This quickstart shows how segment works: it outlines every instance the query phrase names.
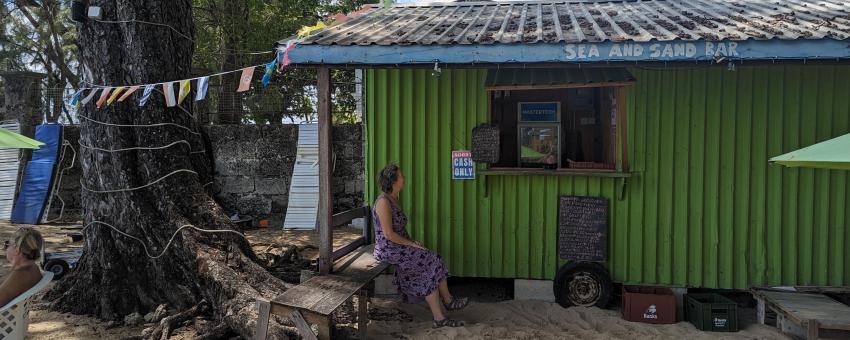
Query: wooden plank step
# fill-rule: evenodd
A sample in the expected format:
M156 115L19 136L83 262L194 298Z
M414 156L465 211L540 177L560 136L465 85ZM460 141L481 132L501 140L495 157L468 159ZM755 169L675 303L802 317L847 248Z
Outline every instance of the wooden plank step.
M339 259L334 263L333 270L337 275L348 276L353 277L361 281L369 282L386 269L390 264L377 261L373 256L374 250L374 243L358 248L358 249Z
M374 244L360 248L335 262L334 266L335 274L316 276L305 282L288 290L271 301L272 303L304 309L323 315L330 315L342 304L361 289L376 276L386 269L387 265L376 261L372 255Z
M275 303L311 311L325 316L329 315L361 288L365 284L344 276L332 275L323 275L314 277L299 285L291 288L271 301Z

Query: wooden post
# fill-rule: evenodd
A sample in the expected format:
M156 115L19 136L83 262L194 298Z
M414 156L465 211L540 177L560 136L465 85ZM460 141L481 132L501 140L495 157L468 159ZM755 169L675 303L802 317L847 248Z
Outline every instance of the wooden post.
M323 321L317 323L318 331L317 340L331 340L333 337L334 327L331 316L327 316Z
M304 340L317 340L316 336L313 332L309 325L305 320L302 315L298 310L294 310L289 314L292 320Z
M359 291L358 298L358 323L359 339L368 339L367 333L368 317L368 292L366 288L364 288Z
M817 320L813 319L812 320L808 320L807 325L806 339L809 340L818 340L819 338L819 324Z
M332 182L331 173L332 141L331 128L332 124L331 113L331 102L330 69L325 66L318 68L318 125L319 159L319 199L318 212L320 247L319 252L319 271L322 275L330 273L332 268L332 253L333 249L332 228Z
M268 325L269 320L270 316L270 301L262 299L257 299L256 303L257 305L258 312L257 329L255 335L255 339L260 340L265 340L267 335Z
M370 206L366 205L368 206L364 206L364 214L363 237L364 235L366 245L372 244L372 237L373 233L372 228L373 221L372 220L372 214Z

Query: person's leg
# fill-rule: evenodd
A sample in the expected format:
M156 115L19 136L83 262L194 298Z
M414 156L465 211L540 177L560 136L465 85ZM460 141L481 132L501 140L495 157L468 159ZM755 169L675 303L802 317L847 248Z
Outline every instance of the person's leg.
M439 288L439 292L441 299L444 304L449 304L452 300L452 296L450 292L449 291L447 284L447 279L444 278L440 283Z
M439 284L438 289L442 302L446 309L446 310L451 311L461 309L467 306L469 299L466 297L456 297L452 296L448 289L447 283L447 279L443 279Z
M426 296L425 299L433 315L433 319L438 321L445 319L442 309L442 305L439 298L439 293L437 289L435 291Z

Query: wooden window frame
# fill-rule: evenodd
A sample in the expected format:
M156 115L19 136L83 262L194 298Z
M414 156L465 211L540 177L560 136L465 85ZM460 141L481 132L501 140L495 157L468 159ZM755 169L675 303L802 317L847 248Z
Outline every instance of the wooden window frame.
M484 169L478 170L481 175L545 175L568 176L593 176L626 178L632 176L629 172L628 145L628 117L627 102L628 88L636 82L630 81L628 82L594 83L580 84L558 85L500 86L485 87L488 93L487 107L488 111L488 121L492 121L493 99L492 91L518 91L587 88L599 88L614 87L614 91L616 107L615 128L615 134L612 140L613 145L614 169L589 169L559 168L555 170L550 170L516 167L492 167L488 166ZM558 149L563 152L563 145ZM519 120L516 128L519 129Z

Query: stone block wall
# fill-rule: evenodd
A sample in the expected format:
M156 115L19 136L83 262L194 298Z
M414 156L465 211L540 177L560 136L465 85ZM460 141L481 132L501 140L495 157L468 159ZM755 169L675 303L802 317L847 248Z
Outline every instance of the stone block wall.
M363 205L365 177L362 126L358 124L335 125L332 133L335 164L333 175L334 209L335 213L352 209Z
M288 202L288 191L297 151L298 125L212 125L205 127L213 153L215 176L215 182L212 189L216 199L226 212L269 219L272 226L281 226ZM363 158L361 125L335 125L333 132L336 165L334 169L333 187L334 195L334 212L340 212L363 205ZM81 212L79 186L81 171L79 163L64 173L59 193L66 205L63 217L64 221L77 221L81 219ZM65 130L65 137L79 153L79 127L69 125ZM55 199L51 207L50 218L57 218L61 204ZM70 151L67 151L65 163L70 163Z
M291 125L270 126L230 125L211 125L206 130L209 137L213 153L215 180L213 191L217 200L228 214L238 213L242 215L261 216L279 215L284 213L288 198L288 188L297 149L297 126Z

